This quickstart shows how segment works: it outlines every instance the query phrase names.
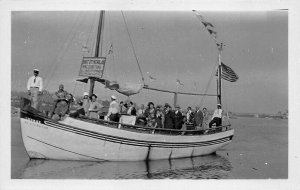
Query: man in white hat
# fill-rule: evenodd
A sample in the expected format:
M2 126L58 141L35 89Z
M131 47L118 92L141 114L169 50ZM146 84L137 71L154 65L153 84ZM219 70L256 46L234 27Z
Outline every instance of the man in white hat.
M120 110L119 104L116 100L116 98L113 94L111 97L111 101L107 116L107 117L110 121L119 122L119 108Z
M213 115L212 118L211 122L209 123L209 127L210 129L215 122L216 126L221 126L222 124L222 120L223 110L221 108L221 104L217 104L217 109L215 110Z
M85 111L85 115L89 114L88 113L88 110L90 106L90 102L89 93L88 92L84 92L83 96L83 100L82 100L84 111Z
M38 105L38 95L40 95L42 94L43 86L43 82L42 78L37 75L39 75L39 71L38 69L34 69L33 72L34 75L28 79L27 86L28 94L31 98L31 104L33 108L37 109Z

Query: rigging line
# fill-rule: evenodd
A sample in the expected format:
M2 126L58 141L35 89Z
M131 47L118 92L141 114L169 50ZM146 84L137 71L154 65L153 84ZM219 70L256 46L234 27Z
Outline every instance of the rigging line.
M73 24L72 25L71 29L66 36L65 40L63 41L67 41L68 38L71 33L72 33L75 26L78 21L79 15L77 15ZM51 73L56 69L51 69L50 67L50 70L45 77L45 89L46 89L48 85L50 80L47 79L52 75ZM50 62L54 63L54 67L51 68L55 68L56 67L55 65L59 63L56 61L60 55L60 52L59 53L58 51L57 56ZM64 43L62 43L60 49L59 47L59 51L62 49L63 49Z
M91 35L93 33L95 26L96 18L95 16L93 23L92 21L92 26L90 31L89 32L88 38L87 38L85 46L86 45L87 47L90 41ZM94 52L93 51L93 45L90 46L92 47L88 53Z
M78 28L84 20L84 17L87 15L85 15L81 17L81 21L80 19L76 27L74 27L75 30L67 42L67 44L65 48L63 49L63 53L61 55L60 59L57 61L62 61L62 60L66 54L70 49L69 49L72 44L72 41L73 43L75 36L76 38L76 32L79 30L77 30ZM74 78L75 78L78 76L76 75ZM57 63L56 66L58 65Z
M82 18L81 16L80 20L77 20L75 21L73 26L71 30L68 34L67 38L67 42L62 44L63 48L62 53L59 53L57 57L55 58L55 62L54 69L49 74L49 78L46 85L45 84L45 88L47 88L49 84L49 82L52 78L55 71L58 65L58 64L65 55L65 54L68 50L69 47L75 36L75 34L76 30L75 30L79 25L81 21L82 23ZM71 37L68 36L70 35ZM78 19L78 16L77 17Z
M204 94L206 94L211 83L214 76L215 70L215 68L212 69L214 70L212 70L210 78L208 83L205 89ZM200 103L200 107L201 105L202 107L205 97L204 95L201 99Z
M124 13L123 15L123 11L121 11L123 18L126 28L130 41L133 51L135 57L138 67L140 73L142 78L143 84L144 86L145 84L145 82L144 77L139 64L138 58L137 58L135 50L133 44L130 34L128 28L125 18Z
M110 49L112 46L112 52L109 51L111 50L108 51L107 56L111 53L113 65L114 68L115 64L115 56L113 50L114 52L114 46L113 48L114 42L114 40L112 36L114 35L112 35L111 20L111 16L109 12L108 17L108 22L109 28L108 26L110 39L111 43L111 45Z

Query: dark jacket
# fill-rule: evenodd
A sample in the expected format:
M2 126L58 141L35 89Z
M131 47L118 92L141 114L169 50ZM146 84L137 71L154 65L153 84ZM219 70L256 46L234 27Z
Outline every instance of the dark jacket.
M171 111L169 111L165 113L164 128L170 129L174 129L175 125L174 127L175 121L175 116L174 112L170 110Z
M175 114L175 129L181 129L182 128L183 120L183 116L181 112L179 110L176 114L176 110L174 114Z
M200 110L196 111L195 110L194 116L194 120L195 126L202 126L203 118L203 112Z

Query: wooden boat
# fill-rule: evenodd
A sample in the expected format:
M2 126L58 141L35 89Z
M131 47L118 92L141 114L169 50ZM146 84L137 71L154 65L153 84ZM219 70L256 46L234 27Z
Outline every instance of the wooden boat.
M85 117L74 118L70 117L66 117L60 121L56 121L48 117L39 111L32 108L28 99L23 99L20 112L22 137L27 152L30 158L35 158L65 160L108 161L126 161L149 160L168 159L190 157L205 155L216 152L217 150L231 142L234 134L234 130L230 124L209 129L193 130L181 130L158 128L120 123L99 119L92 119ZM221 59L219 55L217 102L221 104ZM101 82L104 79L89 76L91 86L90 91L92 95L95 81ZM95 50L95 59L99 58L98 54L99 50L99 41L101 38L98 31L97 43ZM102 21L104 12L101 10L99 25L99 31L101 31L103 22ZM174 92L174 104L176 105L177 94L182 92ZM144 85L144 88L151 89L149 86ZM221 53L222 48L218 47ZM155 90L161 91L158 89L152 89Z

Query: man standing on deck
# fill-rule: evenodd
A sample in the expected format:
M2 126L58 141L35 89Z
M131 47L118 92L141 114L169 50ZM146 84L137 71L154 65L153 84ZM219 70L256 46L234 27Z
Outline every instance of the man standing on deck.
M201 111L199 106L196 106L195 108L196 110L194 115L194 119L195 127L197 128L201 127L200 128L202 127L203 119L203 112Z
M28 79L27 85L28 95L30 96L31 100L31 106L36 109L37 109L38 105L38 95L40 95L42 94L43 86L43 82L42 78L37 75L39 75L39 71L38 69L34 69L33 72L34 75Z
M180 107L178 106L175 107L176 111L175 109L175 115L174 113L175 117L174 122L175 129L180 129L182 128L183 120L183 116L180 110Z
M222 118L223 110L221 108L221 104L217 104L217 109L215 110L213 115L212 118L211 122L209 123L209 127L210 129L215 122L216 126L221 126L222 124Z
M117 103L116 98L113 94L111 97L111 101L107 116L107 117L110 121L119 122L119 110L120 108L118 102Z

